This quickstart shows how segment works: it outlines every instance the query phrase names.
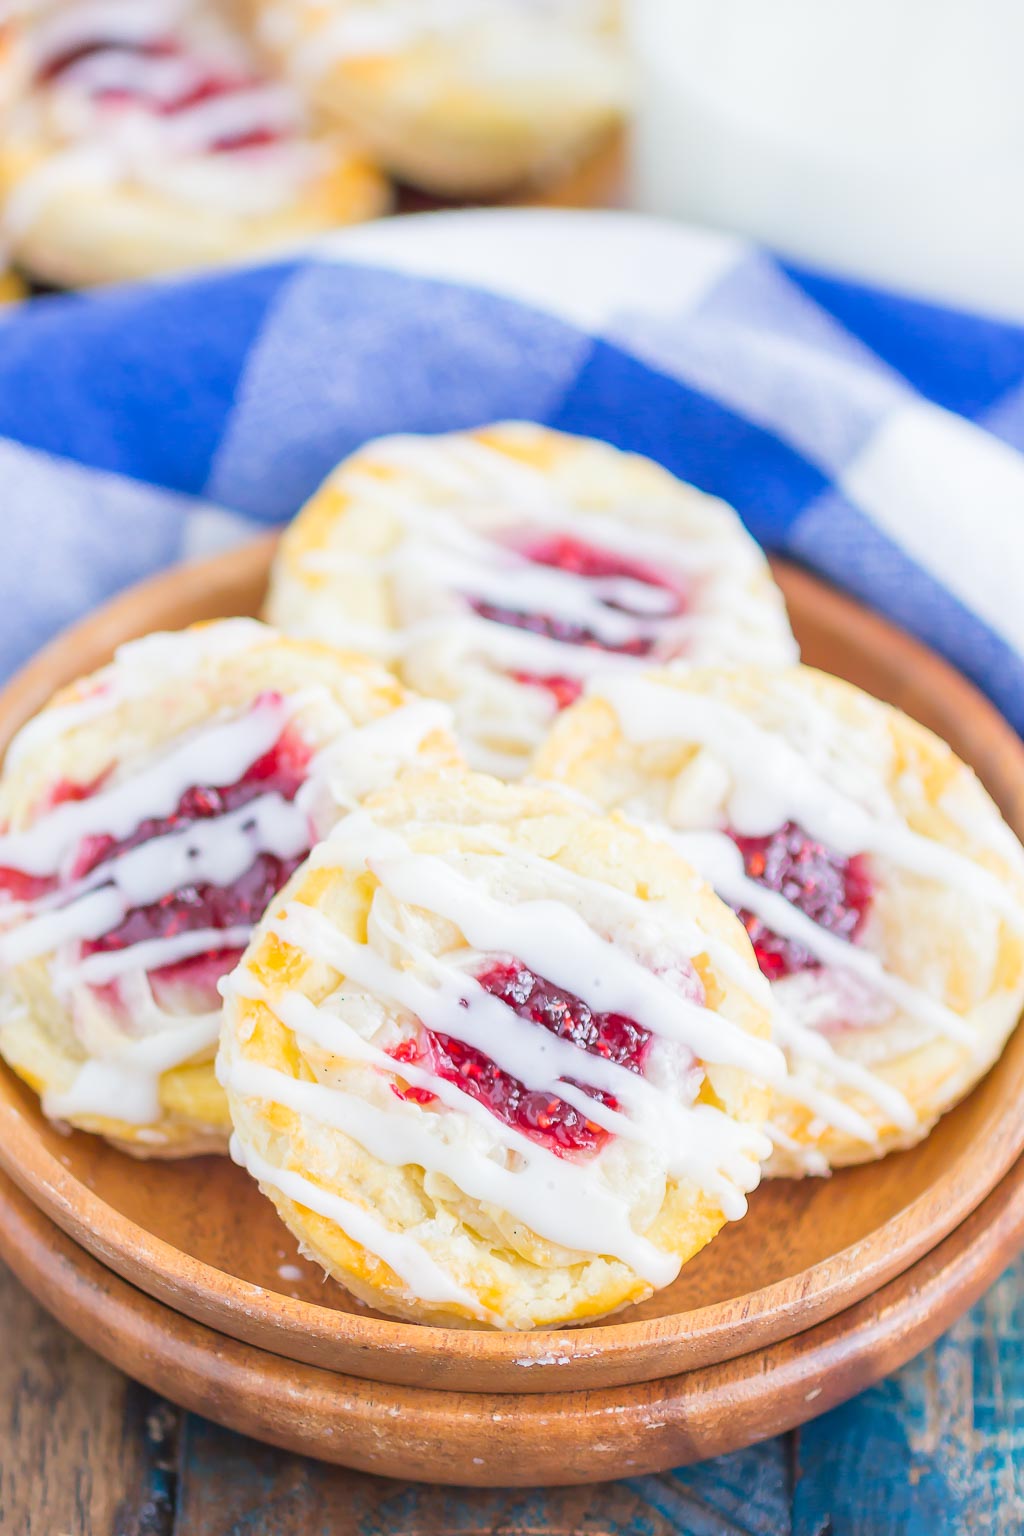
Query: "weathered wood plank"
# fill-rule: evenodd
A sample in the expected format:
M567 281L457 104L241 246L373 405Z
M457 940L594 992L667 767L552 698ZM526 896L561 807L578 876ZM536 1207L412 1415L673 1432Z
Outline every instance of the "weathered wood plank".
M11 1275L0 1265L0 1531L5 1536L172 1536L177 1414L102 1362L40 1309Z
M603 1536L676 1536L680 1531L707 1536L788 1536L788 1491L778 1500L780 1453L766 1448L754 1458L730 1457L712 1469L697 1469L686 1478L648 1478L587 1488L542 1490L468 1490L422 1487L350 1473L260 1446L191 1416L183 1429L176 1536L388 1536ZM745 1490L752 1503L745 1515L740 1513Z
M632 1479L630 1485L651 1507L671 1522L673 1529L688 1536L790 1536L792 1495L792 1436L781 1436L773 1440L703 1464L659 1477Z
M5 1536L332 1536L642 1536L1003 1536L1020 1536L1024 1523L1024 1260L940 1343L888 1381L798 1433L695 1468L586 1489L466 1491L399 1484L345 1472L267 1448L189 1416L179 1431L177 1412L107 1367L59 1327L0 1269L4 1348L0 1353L0 1531Z
M789 1450L784 1440L674 1475L578 1489L480 1491L425 1487L382 1480L331 1468L260 1446L190 1415L183 1429L176 1536L304 1536L520 1536L678 1536L790 1536Z
M844 1536L949 1536L1021 1536L1024 1519L1024 1261L1016 1263L978 1306L933 1347L897 1374L844 1407L803 1428L798 1439L793 1536L815 1536L831 1531Z

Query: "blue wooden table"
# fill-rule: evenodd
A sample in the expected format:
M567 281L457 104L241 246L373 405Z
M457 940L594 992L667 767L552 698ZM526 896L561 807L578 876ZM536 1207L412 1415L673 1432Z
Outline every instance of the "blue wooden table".
M1024 1267L1021 1260L947 1336L891 1379L792 1435L674 1474L580 1489L482 1492L414 1487L351 1474L264 1447L171 1407L97 1360L37 1307L10 1276L0 1270L0 1533L4 1536L676 1536L1021 1536L1024 1527Z

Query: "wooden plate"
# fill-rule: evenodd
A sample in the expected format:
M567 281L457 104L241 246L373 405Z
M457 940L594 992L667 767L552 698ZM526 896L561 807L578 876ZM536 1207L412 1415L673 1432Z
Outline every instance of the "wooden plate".
M577 1484L651 1473L715 1456L785 1431L841 1403L897 1368L932 1341L993 1282L1024 1240L1024 1163L1018 1163L973 1215L925 1258L870 1298L799 1336L727 1362L666 1379L581 1393L506 1395L431 1391L377 1384L284 1359L206 1329L130 1286L78 1248L0 1175L0 1254L39 1301L106 1359L168 1398L224 1425L283 1447L353 1468L405 1479L482 1486Z
M43 1120L34 1096L9 1073L0 1073L0 1166L75 1240L130 1282L193 1318L280 1355L375 1380L417 1387L525 1393L631 1384L723 1361L807 1329L866 1296L929 1252L985 1198L1024 1148L1024 1031L1018 1031L986 1080L917 1149L822 1180L766 1183L754 1196L747 1219L727 1229L660 1295L603 1325L531 1335L502 1335L419 1327L378 1318L298 1257L294 1244L254 1183L225 1159L139 1164L86 1135L64 1136ZM1024 833L1024 746L975 690L942 661L892 627L793 567L778 568L806 657L894 701L945 736L978 771L1018 833ZM145 631L229 613L258 611L273 541L265 541L206 563L177 569L132 590L50 645L0 698L0 747L58 683L107 659L117 642Z

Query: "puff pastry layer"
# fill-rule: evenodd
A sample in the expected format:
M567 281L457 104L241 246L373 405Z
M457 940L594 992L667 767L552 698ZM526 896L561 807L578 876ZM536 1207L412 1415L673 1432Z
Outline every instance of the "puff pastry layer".
M620 122L630 93L615 0L246 0L263 43L325 112L356 133L381 163L400 178L442 197L490 196L541 179L572 164Z
M37 6L10 26L0 58L0 229L8 255L30 276L42 282L74 286L112 282L245 258L381 212L390 197L385 180L341 134L313 131L298 91L266 77L246 41L213 6L174 0L66 0Z
M654 664L748 661L783 665L797 657L782 601L762 554L728 506L681 482L655 463L604 444L524 423L505 423L464 434L378 439L341 464L288 529L275 562L267 613L281 629L359 647L389 661L412 688L451 703L471 765L507 778L520 774L551 721L595 673L616 670L635 674Z
M218 1069L235 1124L234 1156L249 1168L309 1255L365 1302L400 1317L458 1325L527 1328L596 1318L667 1284L729 1217L741 1216L767 1144L759 1129L767 1095L758 1078L776 1065L765 1006L767 992L740 924L676 855L622 822L589 817L560 794L478 776L411 773L345 820L274 901L229 986Z
M1024 852L975 776L943 742L914 721L847 684L805 667L775 672L754 669L604 682L559 721L535 762L536 775L571 788L604 808L618 807L669 839L742 916L773 992L777 1038L786 1046L791 1075L772 1105L773 1173L794 1174L864 1161L915 1142L978 1081L999 1055L1024 1006Z
M220 1018L218 982L238 958L267 902L322 834L368 790L380 786L407 761L449 762L455 753L435 705L409 699L389 674L365 659L282 638L254 621L233 620L123 646L111 666L65 690L14 740L0 782L0 1053L41 1096L49 1116L104 1135L140 1155L178 1155L226 1147L229 1118L212 1066Z

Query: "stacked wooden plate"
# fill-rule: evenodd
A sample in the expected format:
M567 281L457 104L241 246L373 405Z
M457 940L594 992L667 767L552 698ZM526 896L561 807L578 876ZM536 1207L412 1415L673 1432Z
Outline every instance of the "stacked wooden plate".
M1024 1238L1024 1032L1018 1031L988 1078L916 1149L821 1180L771 1182L755 1193L748 1218L725 1231L665 1292L601 1325L534 1334L505 1335L421 1327L385 1319L358 1305L305 1260L252 1180L224 1159L138 1163L87 1135L63 1136L42 1118L35 1097L5 1070L0 1082L0 1253L39 1299L99 1352L165 1395L234 1428L359 1469L433 1481L489 1485L585 1482L661 1469L728 1450L792 1426L858 1391L926 1345L993 1280ZM1024 837L1024 746L968 682L920 645L803 573L777 569L805 660L851 680L931 726L973 765L1018 834ZM272 547L267 542L146 582L44 650L0 698L0 747L58 684L107 660L115 645L142 632L259 608Z

